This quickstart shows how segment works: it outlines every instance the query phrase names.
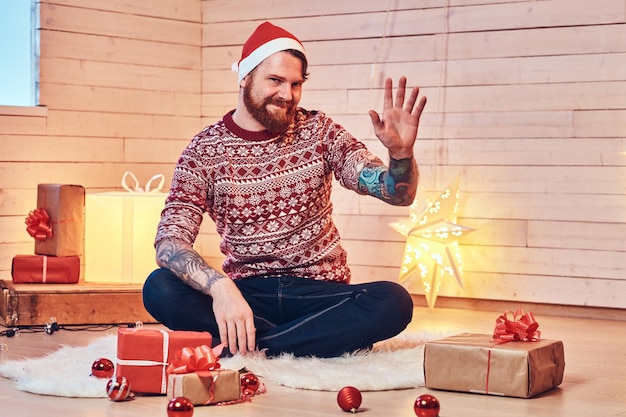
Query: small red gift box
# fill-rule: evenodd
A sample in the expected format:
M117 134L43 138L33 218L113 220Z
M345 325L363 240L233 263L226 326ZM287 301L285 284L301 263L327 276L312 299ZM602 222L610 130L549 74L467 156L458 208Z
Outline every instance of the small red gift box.
M13 283L57 283L74 284L79 281L80 269L80 258L76 256L59 257L38 255L17 255L13 258L11 271Z
M167 369L177 353L186 347L194 347L203 345L212 346L212 335L207 332L158 330L154 329L120 328L118 334L116 376L125 376L130 383L132 392L141 393L166 394L167 390L167 384L168 380Z

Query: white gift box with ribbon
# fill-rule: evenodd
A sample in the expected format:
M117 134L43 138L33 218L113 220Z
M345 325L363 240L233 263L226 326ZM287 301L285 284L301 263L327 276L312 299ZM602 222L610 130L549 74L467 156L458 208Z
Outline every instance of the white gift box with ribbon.
M122 186L126 192L86 193L85 201L85 282L116 283L143 283L149 274L157 268L153 243L167 194L161 191L165 177L161 174L153 175L144 188L140 187L136 177L132 172L127 171L122 178ZM136 183L131 187L127 183L128 176ZM160 182L155 187L151 186L156 180Z

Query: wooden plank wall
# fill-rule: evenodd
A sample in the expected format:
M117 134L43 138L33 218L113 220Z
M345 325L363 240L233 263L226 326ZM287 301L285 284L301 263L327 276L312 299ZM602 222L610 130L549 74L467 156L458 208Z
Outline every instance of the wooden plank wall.
M40 5L40 108L0 107L0 272L4 279L10 279L11 259L16 254L33 254L33 241L25 232L24 217L35 207L37 183L52 182L81 184L89 191L121 190L120 181L124 172L131 169L143 184L156 173L164 173L168 185L175 161L190 137L201 129L201 2L197 0L152 0L148 3L125 0L41 0Z
M203 117L207 123L217 120L236 103L236 80L229 67L239 57L241 45L258 24L267 19L293 32L304 42L310 61L310 79L305 85L302 106L326 111L383 158L387 156L373 134L366 110L382 107L381 86L385 77L407 76L411 85L420 85L430 101L423 117L416 153L425 189L434 196L461 175L460 223L477 229L461 241L465 291L453 281L444 282L441 296L538 303L626 308L626 86L626 3L622 0L567 0L525 1L483 0L307 1L250 0L246 2L203 0ZM356 280L397 279L405 241L387 224L408 217L408 209L389 207L373 199L360 197L335 187L336 215ZM220 259L215 236L207 225L202 240L202 251L217 263ZM410 290L423 293L418 284Z
M165 174L167 183L179 152L202 125L216 121L237 102L236 78L229 67L239 56L241 45L257 25L267 19L294 32L305 43L312 66L301 105L326 111L382 157L387 157L371 130L367 109L381 109L383 79L407 74L410 85L419 85L429 99L416 148L424 188L434 196L460 174L461 190L460 223L477 229L461 241L465 291L448 281L440 294L450 297L620 308L626 307L626 137L626 5L623 0L546 0L542 1L466 0L320 0L316 2L265 0L152 0L146 3L127 0L41 0L41 49L40 108L30 109L0 107L0 273L7 277L13 255L32 252L32 241L24 232L23 220L35 203L37 182L81 183L90 191L117 189L123 172L132 169L143 182L159 171ZM336 216L357 281L397 278L404 240L387 225L408 215L408 209L391 207L335 187ZM217 266L221 257L208 221L196 247Z

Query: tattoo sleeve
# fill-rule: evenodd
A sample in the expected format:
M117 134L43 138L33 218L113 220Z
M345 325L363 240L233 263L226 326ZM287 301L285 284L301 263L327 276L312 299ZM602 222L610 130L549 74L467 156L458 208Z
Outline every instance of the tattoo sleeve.
M383 166L366 166L361 172L359 176L359 187L360 191L369 194L390 204L403 206L410 205L413 201L415 197L417 188L419 173L417 165L414 158L406 158L398 160L391 158L390 163L388 168Z
M157 264L170 270L183 281L193 288L210 295L210 290L213 284L218 280L226 277L222 274L209 266L199 254L187 243L169 239L166 239L159 242L156 247Z

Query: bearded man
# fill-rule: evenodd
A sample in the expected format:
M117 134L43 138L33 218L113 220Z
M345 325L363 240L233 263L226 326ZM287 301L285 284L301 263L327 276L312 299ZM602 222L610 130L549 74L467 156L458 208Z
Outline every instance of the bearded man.
M269 356L291 353L296 356L332 357L371 347L375 342L398 335L412 319L413 306L410 294L399 284L386 280L350 285L350 270L332 216L331 192L333 177L344 187L363 195L370 195L390 204L408 206L413 202L418 184L418 168L413 155L420 117L426 103L425 96L418 101L419 89L414 87L405 102L406 78L402 76L394 99L392 80L386 79L382 116L372 109L369 113L376 135L389 152L388 166L325 113L298 107L307 75L308 63L303 45L293 34L266 21L257 28L243 46L241 59L232 66L238 74L239 92L237 107L196 135L182 153L176 166L155 239L158 269L148 277L143 288L144 305L153 317L172 330L209 331L216 343L226 343L231 354L262 350ZM221 272L209 266L193 247L205 212L210 216L221 239L220 248L225 257Z

